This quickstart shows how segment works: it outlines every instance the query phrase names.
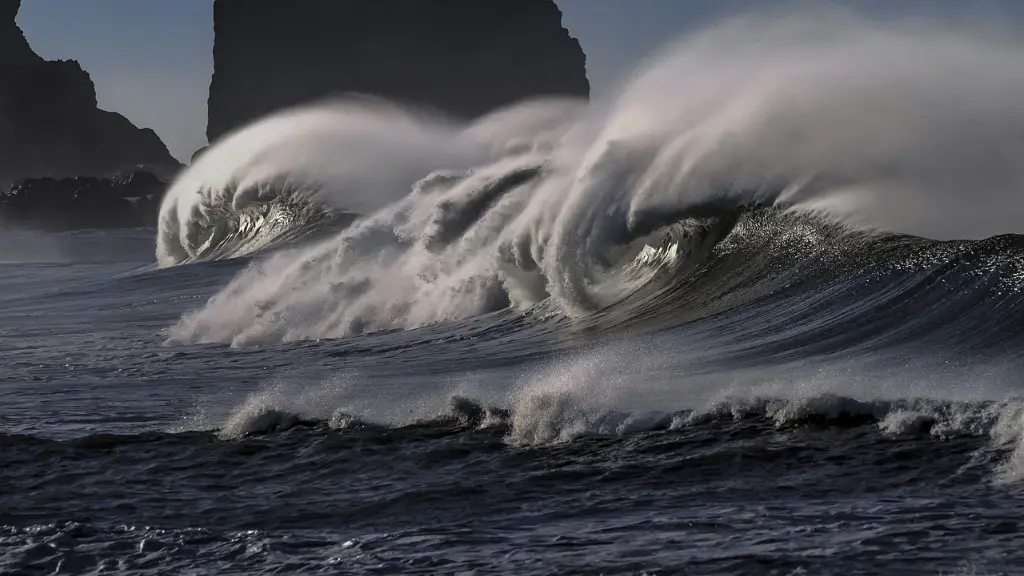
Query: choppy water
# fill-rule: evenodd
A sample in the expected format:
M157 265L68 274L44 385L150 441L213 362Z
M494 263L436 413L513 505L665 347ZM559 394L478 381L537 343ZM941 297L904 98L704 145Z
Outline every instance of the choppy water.
M971 358L958 351L938 354L922 327L867 312L872 302L907 297L893 309L925 307L1014 277L998 266L964 290L951 261L842 281L833 291L859 297L803 320L816 303L803 291L799 305L772 297L675 327L582 335L563 320L508 313L416 330L242 349L210 344L165 346L168 327L213 294L245 264L228 260L161 270L150 266L153 231L21 234L16 245L38 250L30 262L4 262L0 276L3 409L0 413L0 566L8 573L527 573L876 574L882 572L1010 574L1020 569L1024 494L1015 476L1024 405L1012 399L1019 367L1019 291L1008 289L958 304L958 322L1008 327ZM731 346L695 354L695 342L724 331ZM1002 246L977 258L1017 262L1018 250ZM767 330L736 331L752 315L764 316ZM877 346L905 334L898 353L878 355ZM830 323L841 343L795 336L828 333ZM858 349L871 350L871 362L852 362ZM950 328L933 319L932 332Z
M0 572L19 574L509 573L514 574L1020 574L1024 485L1024 240L1022 236L1024 48L1012 40L949 27L885 24L832 14L816 18L746 18L695 35L660 56L608 102L527 102L466 125L377 102L349 100L281 113L220 141L178 178L163 200L159 229L48 234L0 228Z

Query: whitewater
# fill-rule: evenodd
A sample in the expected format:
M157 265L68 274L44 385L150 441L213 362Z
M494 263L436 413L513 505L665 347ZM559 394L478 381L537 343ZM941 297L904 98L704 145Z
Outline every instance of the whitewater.
M15 573L379 573L1010 574L1020 570L1024 503L1024 229L1024 42L992 27L922 21L878 21L834 9L736 16L681 38L650 58L608 95L592 101L537 97L469 122L366 95L349 95L276 113L224 137L180 174L164 196L158 229L50 233L0 228L0 385L0 571Z

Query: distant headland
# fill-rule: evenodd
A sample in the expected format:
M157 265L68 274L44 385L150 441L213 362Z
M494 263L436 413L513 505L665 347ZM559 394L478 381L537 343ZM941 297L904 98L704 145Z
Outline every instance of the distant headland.
M331 0L214 0L214 72L209 91L207 133L210 142L268 113L339 94L360 93L433 109L458 118L472 118L528 97L547 95L590 96L585 55L579 43L562 25L562 13L553 0L378 0L366 3ZM88 73L74 60L47 61L34 52L15 21L22 0L0 0L0 220L67 228L151 225L155 215L147 213L163 193L153 189L170 181L181 166L153 130L136 127L122 115L97 108L96 90ZM98 216L111 202L121 207L115 219ZM146 182L146 201L138 203L140 182ZM126 199L134 202L130 210L121 205Z

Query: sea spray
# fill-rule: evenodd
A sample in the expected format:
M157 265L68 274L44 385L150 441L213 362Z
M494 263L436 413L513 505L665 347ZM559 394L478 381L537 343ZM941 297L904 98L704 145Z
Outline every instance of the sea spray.
M796 16L756 15L732 19L684 38L648 61L615 97L584 108L572 103L539 101L501 111L473 124L460 125L381 103L359 101L316 106L271 117L219 143L179 179L165 200L157 250L160 263L169 265L204 257L192 239L218 224L217 210L238 210L253 201L273 201L282 188L326 207L360 214L362 218L324 243L266 259L240 275L224 292L172 329L172 342L228 342L237 345L341 336L471 317L507 307L526 309L550 298L563 313L578 320L628 297L644 285L616 256L643 236L688 218L721 216L752 205L774 206L865 229L923 235L932 238L978 238L1017 230L1024 213L1024 165L1017 160L1024 152L1024 46L974 30L864 20L845 12L825 10Z

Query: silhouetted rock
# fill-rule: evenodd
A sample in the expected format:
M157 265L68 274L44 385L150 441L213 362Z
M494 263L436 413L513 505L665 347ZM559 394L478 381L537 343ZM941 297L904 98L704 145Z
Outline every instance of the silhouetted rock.
M0 190L17 178L45 176L58 177L77 175L106 175L120 170L144 167L169 174L181 167L154 131L138 128L120 114L98 109L95 87L88 73L75 60L46 61L32 50L15 20L20 4L20 0L0 0Z
M209 94L207 135L211 143L229 131L276 110L344 92L371 94L397 101L431 106L457 117L472 118L521 99L539 95L589 96L584 54L578 42L562 26L560 9L550 0L214 0L214 73Z
M118 228L156 226L160 202L168 184L149 171L129 171L106 178L87 177L51 178L29 178L15 182L9 191L0 193L0 221L54 230L63 230L89 228Z

